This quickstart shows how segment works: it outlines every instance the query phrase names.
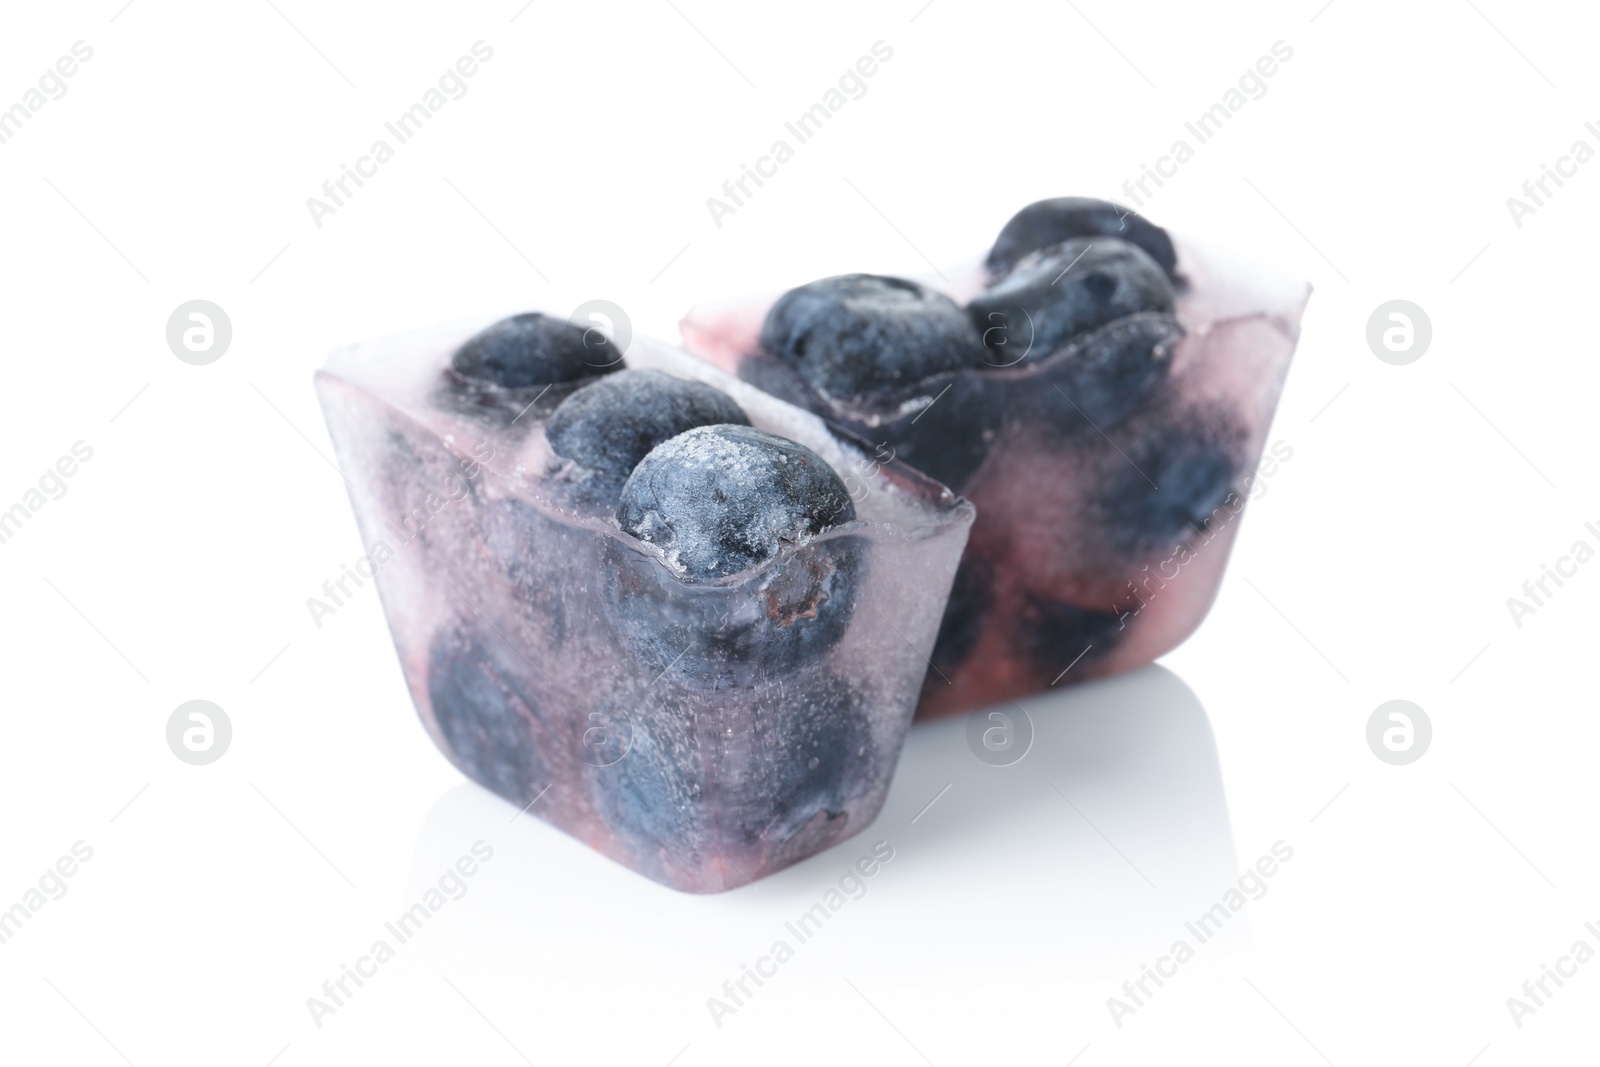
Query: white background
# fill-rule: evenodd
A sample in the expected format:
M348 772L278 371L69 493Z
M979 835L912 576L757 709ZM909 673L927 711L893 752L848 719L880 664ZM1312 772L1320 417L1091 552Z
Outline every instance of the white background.
M1516 627L1505 604L1596 522L1593 299L1600 162L1587 165L1519 228L1505 202L1600 119L1594 16L1577 5L1451 0L1171 4L885 3L369 3L105 1L6 7L0 32L0 107L13 103L78 39L95 55L0 151L5 387L0 393L0 506L10 506L79 439L94 456L0 553L7 715L0 765L0 908L15 902L79 839L94 856L0 953L0 1060L76 1064L573 1063L1490 1064L1578 1062L1594 1055L1600 962L1589 964L1517 1028L1505 1001L1600 921L1600 867L1595 858L1595 562ZM914 729L887 808L869 832L754 887L708 898L665 891L460 780L415 721L371 587L317 629L304 601L362 552L309 383L333 346L469 315L610 299L660 337L692 303L850 270L919 273L981 253L1013 209L1047 194L1114 195L1280 39L1294 57L1144 208L1160 225L1232 244L1317 286L1272 435L1295 450L1250 511L1212 616L1162 667L1032 707L1038 748L1013 768L991 769L970 756L961 722ZM496 850L469 888L319 1029L305 1003L478 838ZM304 204L480 38L495 50L468 87L319 230ZM1295 850L1258 901L1119 1028L1106 1004L1279 839ZM705 1005L880 838L896 858L738 1013L715 1026ZM720 229L704 204L880 39L895 50L867 87ZM191 698L215 700L233 719L233 747L208 768L181 764L165 746L167 716ZM1413 766L1386 766L1365 745L1367 716L1391 698L1412 699L1433 719L1433 747ZM1363 340L1368 314L1393 297L1415 301L1432 317L1433 346L1409 367L1380 363ZM212 366L180 364L164 343L167 315L194 297L226 308L235 340Z

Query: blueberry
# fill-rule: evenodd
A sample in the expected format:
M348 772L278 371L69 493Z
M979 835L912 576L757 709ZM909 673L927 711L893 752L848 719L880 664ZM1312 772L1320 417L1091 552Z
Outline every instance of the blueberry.
M738 365L739 377L769 395L806 410L823 414L834 414L835 406L825 397L788 362L762 352L743 355Z
M990 361L1005 366L1045 358L1078 334L1137 312L1171 312L1174 299L1169 281L1158 265L1135 245L1116 238L1074 238L1024 256L1011 271L971 301L968 308L994 358Z
M1233 485L1241 466L1237 458L1239 433L1227 427L1191 417L1180 420L1165 419L1149 438L1129 446L1125 460L1108 454L1105 458L1110 474L1102 490L1098 507L1110 537L1119 549L1131 553L1170 548L1224 524L1243 503Z
M655 446L692 428L720 424L749 425L744 411L726 394L710 385L671 376L656 370L627 369L586 384L563 401L545 428L553 451L588 468L624 479Z
M1088 431L1096 436L1145 407L1165 380L1184 330L1175 318L1165 313L1152 312L1133 315L1113 322L1078 339L1051 358L1028 394L1019 400L1040 423L1066 434Z
M508 604L516 613L519 627L531 627L539 636L530 644L518 643L519 647L541 647L558 656L567 654L568 643L581 641L587 614L581 597L574 596L564 578L571 574L570 560L581 558L593 543L593 532L569 521L565 515L552 516L545 509L513 497L501 498L485 511L481 521L489 559L494 563L495 583L504 583ZM590 514L605 515L603 507Z
M930 659L934 670L926 682L930 687L936 679L942 683L959 668L976 646L988 623L994 597L994 568L989 559L969 549L962 559L956 574Z
M858 537L846 536L811 544L781 558L753 580L735 585L683 582L656 560L612 545L608 547L603 594L611 620L626 651L643 673L657 680L656 690L741 691L766 679L788 679L818 661L842 639L853 615L857 591L866 569L866 549Z
M593 771L595 807L604 823L642 860L657 870L666 856L691 865L704 846L700 827L707 821L704 809L706 768L700 757L695 708L682 701L663 700L658 693L654 699L628 707L607 707L608 714L627 714L631 723L629 749L621 760Z
M895 457L959 492L966 486L988 456L992 442L1008 412L1003 391L985 374L959 373L940 376L929 383L933 402L880 427L863 427L858 431L869 440L885 441L893 447Z
M481 634L449 626L436 634L429 651L427 686L433 715L455 760L470 777L502 797L521 804L529 801L551 781L535 741L538 711L531 697L520 687L514 675L493 655Z
M986 265L993 275L1008 272L1024 255L1072 238L1104 236L1118 237L1142 248L1169 277L1176 277L1176 255L1171 241L1165 231L1129 210L1106 201L1080 197L1063 197L1036 202L1022 209L1005 224L986 260Z
M466 341L453 355L451 365L456 374L470 380L515 389L566 383L608 373L621 367L623 356L599 330L585 328L562 319L534 312L515 315L498 321Z
M623 489L616 516L625 531L662 549L671 568L688 582L731 575L773 558L784 543L801 543L828 528L855 520L855 510L846 488L828 464L804 445L747 426L721 425L694 428L659 445L638 464Z
M814 836L825 842L844 828L851 800L865 781L876 752L863 703L844 681L823 675L799 690L769 684L723 697L653 689L635 704L631 714L632 742L626 757L596 773L595 806L608 827L636 853L678 863L713 850L726 862L728 848L759 852L758 862L775 866L815 850Z
M658 446L638 465L624 486L616 516L625 532L660 548L668 565L617 546L608 549L606 599L622 640L634 658L672 684L702 690L746 686L759 679L792 674L836 645L849 625L867 554L858 537L845 536L805 545L813 536L856 517L851 499L832 468L806 447L747 426L722 425L692 429ZM770 561L768 569L737 584L713 581ZM784 544L801 546L779 557Z
M841 678L823 677L797 691L770 685L757 692L749 705L747 737L729 753L736 761L754 763L744 778L743 789L729 790L730 822L747 844L766 844L780 854L805 855L843 830L850 798L871 775L867 773L875 754L870 725L860 699ZM795 839L815 836L823 841L801 843ZM747 718L742 707L737 718Z
M818 280L788 292L770 309L760 332L762 350L790 365L811 385L834 400L856 400L907 388L938 373L983 365L985 354L978 332L951 299L913 281L866 274L851 274Z
M1099 611L1060 601L1029 592L1025 595L1023 607L1014 622L1016 646L1032 667L1041 684L1047 685L1058 679L1069 666L1080 676L1112 650L1125 626L1116 610Z

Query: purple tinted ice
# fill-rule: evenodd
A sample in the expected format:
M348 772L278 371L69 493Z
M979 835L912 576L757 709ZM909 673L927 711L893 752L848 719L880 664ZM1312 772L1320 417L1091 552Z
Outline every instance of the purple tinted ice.
M731 574L685 583L654 547L628 535L615 521L618 485L553 450L544 430L557 406L585 383L557 383L533 401L492 386L461 392L448 369L452 352L474 332L471 323L354 347L333 356L316 384L369 555L381 560L376 580L407 682L424 724L443 752L472 779L633 869L678 889L715 892L748 883L862 830L880 808L927 668L927 658L973 516L971 505L905 467L880 463L831 435L821 421L672 348L635 337L626 363L714 386L730 396L756 429L802 443L831 467L847 490L854 518L782 546L773 558Z

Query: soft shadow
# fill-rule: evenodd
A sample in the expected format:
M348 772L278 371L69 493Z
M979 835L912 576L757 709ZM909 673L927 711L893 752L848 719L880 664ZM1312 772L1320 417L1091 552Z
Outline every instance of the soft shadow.
M811 905L878 841L887 841L895 853L872 882L873 909L892 906L891 927L904 924L909 940L943 915L965 912L978 918L998 906L1032 915L1036 935L1058 930L1077 950L1095 954L1147 938L1162 944L1239 877L1211 726L1196 696L1181 679L1162 667L1153 667L1021 702L1035 734L1026 755L1008 767L985 764L968 745L968 716L912 728L885 806L875 823L833 848L743 889L705 897L677 893L626 869L467 781L443 794L419 829L408 890L415 899L481 837L496 849L492 877L464 920L487 935L512 936L549 928L551 912L602 904L608 914L630 916L644 940L737 937L740 926L767 930ZM1016 704L976 713L999 710L1019 718Z
M912 729L881 815L861 834L737 893L806 894L812 892L819 872L847 864L879 839L912 849L929 864L959 866L1014 842L1027 854L1060 854L1078 878L1098 877L1163 894L1215 893L1236 877L1233 840L1211 726L1193 690L1169 669L1153 667ZM551 850L551 863L581 878L586 848L467 781L442 796L419 828L413 886L426 885L479 834ZM1020 736L1029 722L1034 736L1026 754L1006 767L991 765L974 754L968 722L976 716L982 729L1001 725L990 713L1006 713ZM639 878L595 853L593 877Z
M1148 891L1183 903L1219 892L1237 877L1233 842L1213 735L1205 711L1190 687L1165 667L1153 667L912 729L887 804L868 836L901 836L945 866L958 867L980 853L1019 851L1016 859L1047 852L1077 880L1102 879L1143 897ZM984 729L1006 730L1006 715L1019 738L1030 721L1034 738L1025 755L1010 765L994 766L974 754Z

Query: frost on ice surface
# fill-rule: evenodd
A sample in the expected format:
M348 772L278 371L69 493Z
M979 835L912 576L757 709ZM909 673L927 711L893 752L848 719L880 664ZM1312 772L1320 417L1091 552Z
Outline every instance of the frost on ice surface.
M1141 666L1176 646L1198 626L1213 599L1259 465L1310 291L1305 282L1167 235L1143 219L1078 198L1062 198L1020 211L991 253L991 266L1022 272L1009 278L976 262L926 283L974 312L993 358L983 367L945 371L886 395L862 393L839 403L762 344L772 298L695 307L680 325L688 349L774 396L827 416L873 447L943 481L976 505L977 517L936 644L918 715L946 715ZM1122 315L1106 323L1082 308L1091 297ZM1174 280L1170 309L1156 265ZM1109 239L1112 250L1074 256ZM1040 264L1059 260L1062 270L1036 272ZM1077 278L1092 265L1108 276ZM1002 333L991 332L993 313L1004 321ZM1036 335L1046 340L1037 351L1025 346Z
M551 823L629 867L675 888L705 893L744 885L864 829L880 808L914 708L941 612L972 520L972 506L902 464L885 463L830 433L821 421L670 347L635 337L625 363L720 389L759 431L805 445L775 462L693 444L692 465L717 466L738 486L824 484L801 509L758 508L752 535L731 540L752 559L735 571L736 554L705 554L706 578L691 582L616 520L626 480L557 452L545 431L565 401L603 377L511 386L464 378L450 367L453 353L485 324L467 323L356 346L331 356L316 385L366 546L382 540L393 553L375 577L404 674L423 723L441 750L469 777ZM868 602L896 620L897 630L858 606Z

